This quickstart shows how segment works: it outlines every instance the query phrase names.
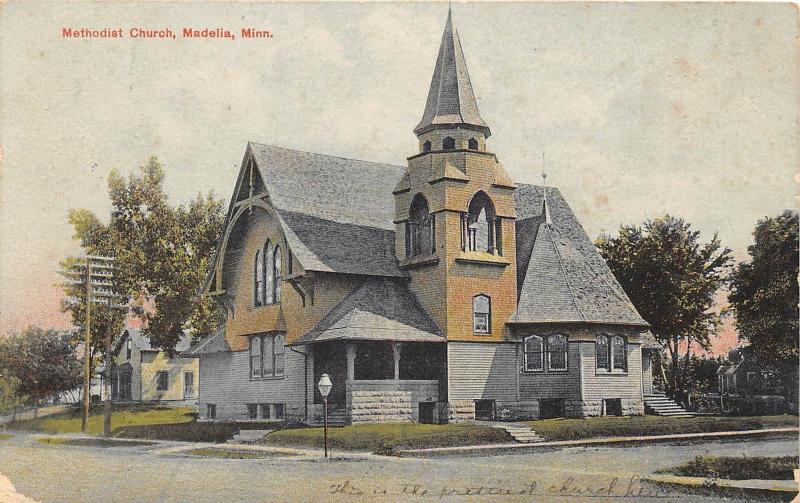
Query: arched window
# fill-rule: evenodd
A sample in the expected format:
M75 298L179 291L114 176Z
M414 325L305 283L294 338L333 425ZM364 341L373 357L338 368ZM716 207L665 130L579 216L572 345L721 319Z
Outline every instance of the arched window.
M250 338L250 363L251 377L256 378L260 378L262 375L262 341L260 337L256 336Z
M471 150L478 150L479 148L478 140L474 138L470 138L468 141L468 148Z
M489 334L491 331L491 298L482 294L480 295L476 295L473 299L473 329L475 334Z
M253 292L254 306L262 306L264 297L264 258L262 250L258 250L254 259L253 282Z
M449 137L445 137L442 144L443 146L443 150L454 150L455 148L455 141L453 138Z
M274 269L272 265L273 261L273 249L269 240L267 240L263 249L265 268L265 283L264 287L265 293L265 297L264 304L272 304L274 301Z
M423 152L429 152L431 149L431 142L429 141L425 141L423 144Z
M529 336L524 341L524 371L528 372L541 371L543 370L543 339L538 336Z
M277 244L274 250L273 256L274 282L274 293L273 298L275 303L280 303L281 297L281 264L282 256L280 248Z
M430 214L428 204L425 198L421 194L417 194L412 201L409 213L409 220L407 226L407 240L406 255L410 257L413 256L430 254L435 252L435 240L434 217Z
M596 337L596 369L609 370L610 368L610 357L609 338L605 335L600 335Z
M462 218L462 233L463 249L471 251L479 251L493 253L497 250L495 243L501 241L499 229L495 236L495 213L493 204L490 199L484 192L480 191L472 199L468 207L468 211Z
M620 336L614 336L612 339L612 357L613 361L612 368L615 370L626 370L627 366L626 351L626 342L624 338Z
M547 341L548 365L548 370L567 370L567 339L564 335L556 334L548 337Z

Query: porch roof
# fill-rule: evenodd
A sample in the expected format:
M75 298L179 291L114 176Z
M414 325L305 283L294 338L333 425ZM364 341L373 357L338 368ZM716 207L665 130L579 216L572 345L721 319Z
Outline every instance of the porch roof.
M295 344L303 344L334 340L374 340L408 342L423 342L444 343L445 339L441 331L402 281L386 278L366 278L364 282L337 305L313 328L297 340Z

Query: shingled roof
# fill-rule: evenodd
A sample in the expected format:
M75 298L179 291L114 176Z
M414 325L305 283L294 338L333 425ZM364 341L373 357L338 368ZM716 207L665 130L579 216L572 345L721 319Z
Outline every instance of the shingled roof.
M445 342L442 332L402 281L386 278L369 278L340 302L310 331L298 339L297 344L301 344L331 340L385 340L404 342Z
M630 301L571 210L558 189L527 185L519 185L514 197L517 211L518 283L519 294L517 311L510 321L514 323L568 322L587 322L647 326ZM545 189L551 222L546 222L543 214Z
M422 119L413 131L418 135L435 128L439 125L452 125L457 124L470 126L481 131L489 138L491 131L480 115L474 95L459 37L452 21L452 12L448 10L448 15Z
M193 358L209 354L232 351L225 337L225 326L223 325L217 332L202 338L195 342L187 349L180 354L181 357Z
M149 337L145 336L141 329L128 328L123 329L122 337L118 339L115 352L119 351L127 339L131 340L132 345L140 351L153 352L157 352L162 350L152 347ZM174 352L179 353L188 349L191 344L191 338L188 334L183 333L176 344Z

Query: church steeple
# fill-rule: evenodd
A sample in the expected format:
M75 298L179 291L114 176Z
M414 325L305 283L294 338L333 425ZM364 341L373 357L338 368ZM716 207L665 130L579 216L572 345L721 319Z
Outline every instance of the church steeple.
M452 22L452 11L449 11L422 119L413 132L419 137L427 132L439 129L454 129L461 128L480 131L486 139L490 136L491 132L478 110L458 34Z

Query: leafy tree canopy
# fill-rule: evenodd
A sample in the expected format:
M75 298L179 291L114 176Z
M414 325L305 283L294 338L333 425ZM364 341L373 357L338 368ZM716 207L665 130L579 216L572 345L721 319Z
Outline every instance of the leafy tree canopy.
M739 336L749 342L756 357L762 362L791 363L796 368L798 353L798 212L787 210L780 215L758 221L754 231L755 243L748 248L751 261L740 263L731 274L731 289L729 301L736 315L736 322Z
M220 314L209 299L197 295L211 262L224 218L222 202L214 198L212 194L199 194L187 204L175 206L170 204L163 186L165 174L159 161L153 156L137 173L125 178L115 171L110 174L108 182L112 211L109 223L105 224L89 210L79 209L70 211L69 220L75 231L75 237L89 254L102 254L116 257L115 281L118 290L130 297L133 315L141 319L153 346L172 351L184 330L191 329L197 334L205 334L215 329L220 320ZM85 301L79 297L76 302L66 306L77 324L81 324ZM109 315L104 323L114 323L114 334L119 332L120 320L111 320Z
M13 333L8 337L0 338L0 366L4 379L8 385L4 393L12 392L18 397L26 397L37 402L75 388L81 384L81 363L75 352L76 346L71 333L52 330L47 330L37 327L29 327L20 333Z
M641 316L650 324L653 335L667 350L672 361L670 389L673 393L686 387L690 367L689 350L685 351L683 368L678 372L681 347L689 347L695 342L705 349L710 345L709 336L719 322L719 315L712 310L715 294L722 285L732 260L731 251L722 246L716 234L706 243L701 242L700 234L682 219L666 215L659 218L645 221L642 225L622 225L616 237L602 235L596 240L596 245Z

